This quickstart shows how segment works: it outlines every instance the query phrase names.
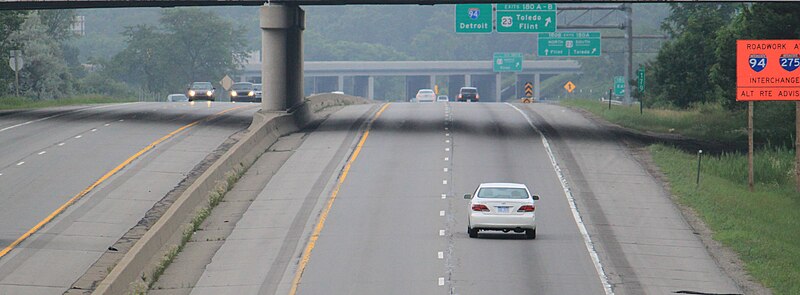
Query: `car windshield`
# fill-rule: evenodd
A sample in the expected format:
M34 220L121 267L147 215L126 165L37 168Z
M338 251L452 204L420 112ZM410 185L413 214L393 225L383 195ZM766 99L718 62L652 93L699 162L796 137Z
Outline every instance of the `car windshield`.
M528 195L526 190L522 188L481 188L476 196L479 198L504 199L527 199Z
M234 83L231 89L234 90L238 91L245 90L253 90L254 88L253 84L251 83Z
M262 84L254 84L254 89L257 91L262 91Z
M198 83L193 83L191 87L192 89L203 90L209 90L213 88L211 84L212 83L204 82L196 82Z

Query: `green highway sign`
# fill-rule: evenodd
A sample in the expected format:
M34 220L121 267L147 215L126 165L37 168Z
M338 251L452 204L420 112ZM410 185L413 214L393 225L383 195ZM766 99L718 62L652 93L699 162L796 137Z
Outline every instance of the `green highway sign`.
M493 72L518 72L522 71L523 53L494 53L493 58Z
M492 23L493 17L493 9L492 4L457 4L455 7L455 33L492 33L493 29Z
M538 56L550 56L559 57L563 56L580 57L595 57L601 55L601 32L558 32L556 33L542 33L538 34Z
M614 95L617 96L624 96L625 92L625 80L624 76L615 76L614 79Z
M556 4L552 3L518 3L516 4L497 4L496 9L496 29L498 33L531 33L556 32Z
M643 93L645 90L645 84L646 86L645 77L645 69L646 68L642 67L637 71L638 81L638 87L637 87L639 91Z

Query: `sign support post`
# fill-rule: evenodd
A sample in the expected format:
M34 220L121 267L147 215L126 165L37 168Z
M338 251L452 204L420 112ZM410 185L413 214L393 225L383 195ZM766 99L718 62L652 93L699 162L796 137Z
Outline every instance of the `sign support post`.
M750 192L754 192L754 175L753 160L754 154L753 131L753 111L754 105L753 101L748 101L748 113L747 118L748 124L747 128L748 138L748 155L747 159L748 163L748 185Z

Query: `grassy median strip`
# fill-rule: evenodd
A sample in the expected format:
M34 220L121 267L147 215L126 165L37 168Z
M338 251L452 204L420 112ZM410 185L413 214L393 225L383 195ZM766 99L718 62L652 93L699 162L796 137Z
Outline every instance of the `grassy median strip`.
M0 110L17 109L43 108L48 107L91 104L110 103L118 103L135 101L132 99L127 99L111 98L106 96L94 95L90 95L86 96L79 96L67 98L47 100L36 100L20 97L0 97Z
M748 272L777 294L800 294L800 214L800 196L793 188L793 151L778 149L756 153L755 166L757 183L755 192L749 192L747 185L746 155L738 154L704 157L702 163L699 187L696 183L697 155L686 153L677 149L661 145L654 145L649 148L655 162L668 178L672 192L680 202L693 208L714 232L713 238L738 253Z

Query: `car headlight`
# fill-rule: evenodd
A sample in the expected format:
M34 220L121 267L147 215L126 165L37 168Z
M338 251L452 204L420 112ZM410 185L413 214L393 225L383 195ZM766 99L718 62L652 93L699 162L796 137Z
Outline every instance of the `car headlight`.
M239 94L234 90L233 90L229 93L231 93L231 96L236 96Z
M189 96L195 96L196 92L193 90L191 90L188 92Z
M211 96L213 94L212 91L208 91L206 92L207 96Z
M249 91L251 92L248 92L248 96L254 96L254 92L253 91Z

